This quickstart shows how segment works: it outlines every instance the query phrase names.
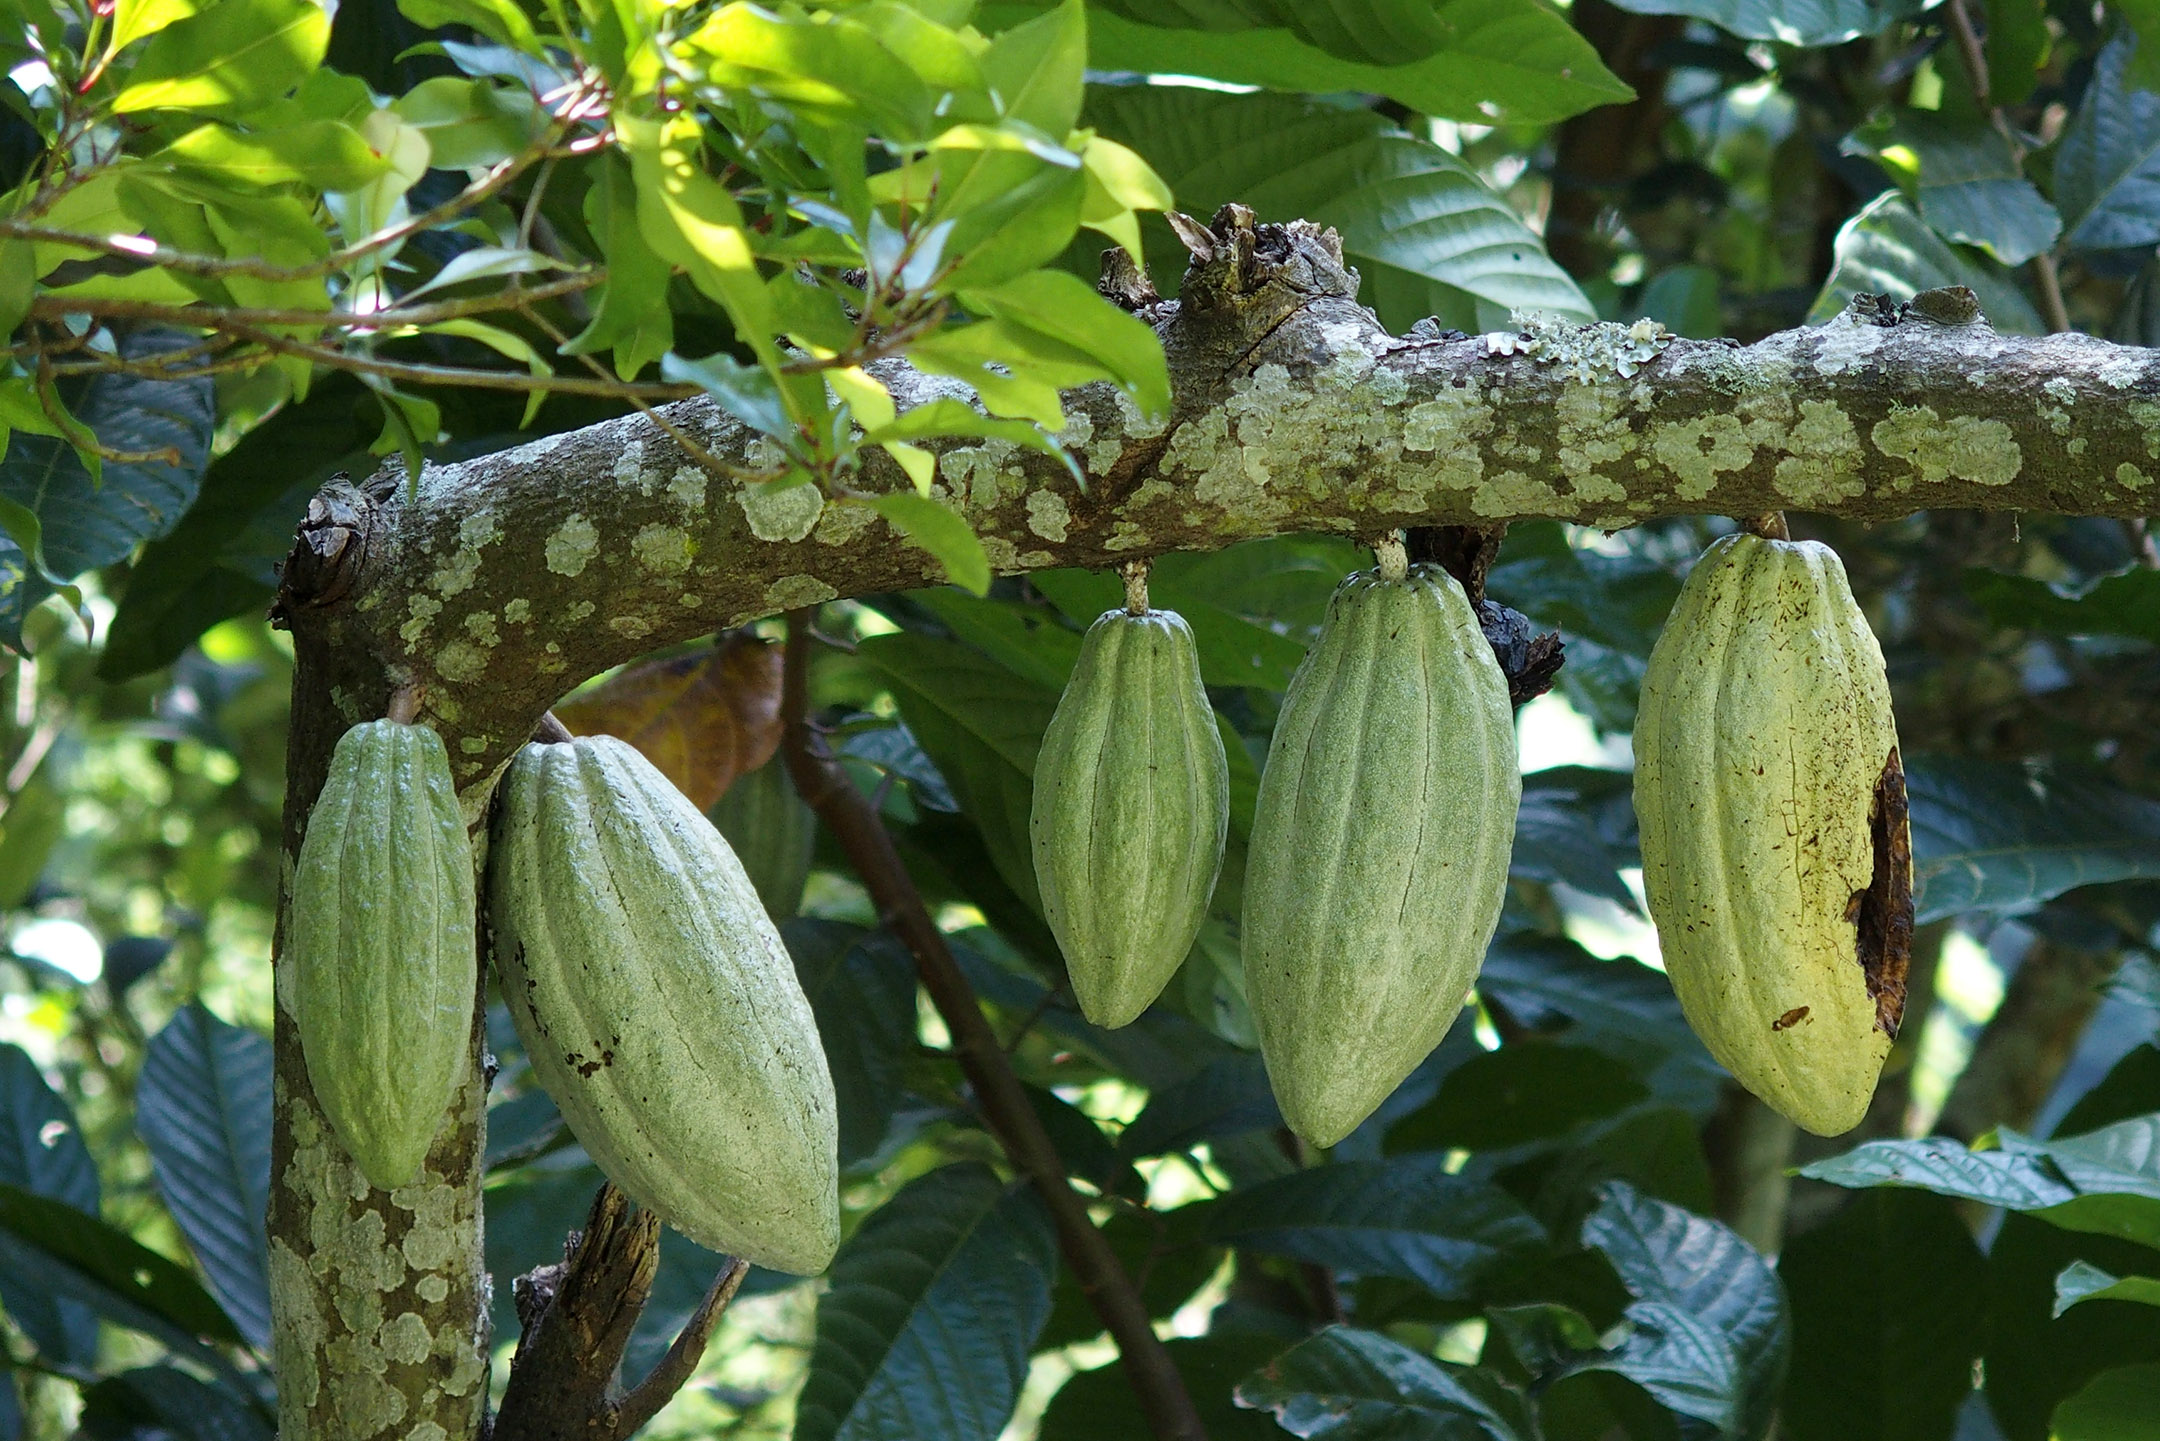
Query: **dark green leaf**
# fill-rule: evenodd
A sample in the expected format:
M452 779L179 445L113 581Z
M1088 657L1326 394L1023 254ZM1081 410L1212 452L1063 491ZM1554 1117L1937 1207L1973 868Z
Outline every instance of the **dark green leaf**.
M1631 810L1629 774L1567 765L1523 776L1510 873L1541 881L1565 883L1584 893L1611 901L1625 910L1639 913L1640 905L1618 872L1641 864L1635 845L1621 843L1596 824L1603 809L1616 804Z
M1985 1366L1987 1404L2007 1441L2049 1441L2051 1412L2093 1377L2113 1367L2160 1362L2160 1308L2115 1304L2073 1306L2058 1317L2053 1312L2056 1278L2070 1264L2081 1260L2119 1274L2153 1267L2152 1249L2102 1237L2066 1232L2031 1215L2006 1215L1989 1248L1988 1269L1991 1292Z
M0 1264L18 1269L95 1308L109 1320L144 1332L197 1355L211 1354L192 1344L197 1338L234 1344L243 1338L217 1303L184 1268L104 1222L65 1203L13 1185L0 1185Z
M1861 1196L1827 1221L1786 1244L1777 1268L1792 1305L1794 1350L1782 1400L1782 1433L1796 1441L1941 1441L1955 1429L1957 1411L1971 1391L1973 1363L1983 1348L1987 1296L1985 1264L1964 1221L1949 1201L1923 1193L1880 1191Z
M2065 1267L2056 1277L2053 1316L2059 1317L2071 1307L2090 1301L2122 1301L2160 1307L2160 1279L2149 1276L2119 1277L2080 1259Z
M0 495L30 510L42 524L42 559L55 577L65 579L125 557L137 543L169 532L195 498L207 463L216 416L210 379L152 380L113 374L96 376L62 394L71 412L111 450L127 452L171 451L169 458L103 463L101 480L94 480L73 448L59 438L16 433L0 466ZM190 345L191 338L169 331L142 331L123 342L123 354L142 359Z
M1988 322L2001 334L2042 335L2046 328L2014 280L1996 263L1945 242L1894 189L1879 196L1846 222L1836 239L1834 267L1807 318L1812 323L1829 320L1858 293L1885 293L1902 302L1921 290L1960 285L1974 289Z
M1381 1334L1340 1325L1331 1327L1276 1358L1237 1388L1239 1404L1272 1412L1281 1428L1294 1436L1339 1441L1531 1441L1539 1434L1528 1400L1482 1371L1446 1366Z
M50 1088L26 1052L11 1044L0 1046L0 1106L0 1185L24 1188L94 1215L101 1204L98 1175L74 1114L63 1099ZM53 1294L26 1270L10 1266L0 1257L0 1302L46 1358L59 1364L93 1365L98 1354L96 1315L76 1300Z
M1224 1256L1219 1249L1171 1245L1160 1216L1133 1209L1120 1209L1101 1227L1105 1238L1135 1284L1151 1318L1169 1318L1217 1273ZM1062 1346L1100 1336L1105 1328L1095 1305L1075 1275L1062 1270L1054 1293L1051 1314L1038 1341L1038 1349Z
M1922 922L1973 912L2020 913L2075 887L2133 878L2160 877L2160 804L2127 793L2106 778L2067 769L2035 770L1962 758L1915 757L1907 765L1917 889L1916 912Z
M1119 1189L1131 1176L1130 1166L1092 1118L1050 1090L1023 1082L1022 1086L1041 1125L1065 1165L1068 1174L1082 1179L1104 1193Z
M792 435L794 428L777 383L763 367L740 362L724 352L694 360L669 352L660 357L661 374L673 383L699 385L725 412L765 436L783 439ZM768 486L793 482L765 482Z
M1057 614L1048 607L966 595L947 587L910 592L910 598L943 621L957 636L1008 669L1039 685L1062 691L1080 652L1080 633L1060 623Z
M1239 200L1262 214L1304 217L1339 231L1347 260L1364 276L1363 298L1397 331L1428 314L1473 332L1517 309L1582 320L1594 318L1590 305L1511 208L1463 160L1363 109L1345 110L1267 94L1237 95L1183 87L1097 88L1090 98L1089 121L1107 135L1145 153L1189 213L1206 214L1225 201ZM1165 230L1149 251L1166 259L1177 251Z
M1231 1396L1239 1380L1283 1350L1286 1343L1278 1337L1238 1332L1218 1332L1203 1337L1170 1339L1164 1348L1184 1380L1211 1441L1279 1441L1282 1433L1265 1415L1238 1408ZM1038 1431L1038 1441L1108 1441L1149 1436L1152 1427L1121 1364L1113 1363L1073 1375L1053 1398Z
M2056 1441L2160 1441L2160 1365L2148 1364L2103 1372L2066 1400L2055 1410L2049 1430Z
M1645 285L1636 307L1643 317L1657 321L1676 334L1695 339L1717 338L1725 332L1719 295L1720 277L1713 267L1696 264L1683 264L1661 271Z
M23 904L42 876L51 853L65 832L66 799L41 769L9 802L0 817L0 907L10 911Z
M1220 1199L1191 1205L1172 1213L1173 1232L1188 1243L1216 1244L1306 1261L1359 1275L1392 1276L1419 1283L1440 1296L1466 1296L1486 1269L1508 1257L1536 1250L1546 1242L1543 1228L1502 1191L1448 1174L1445 1155L1427 1154L1370 1162L1338 1162L1246 1187Z
M2030 577L1977 568L1964 571L1964 589L1996 624L2059 634L2080 635L2121 635L2160 644L2160 571L2141 567L2099 578L2067 589Z
M1141 1157L1181 1151L1218 1137L1277 1128L1283 1123L1260 1058L1245 1052L1217 1058L1184 1080L1152 1093L1147 1105L1122 1134L1118 1147L1126 1156Z
M2128 74L2137 42L2125 34L2103 49L2079 108L2060 142L2054 166L2055 189L2069 245L2087 249L2118 249L2160 242L2160 95L2138 85Z
M1620 8L1644 14L1679 14L1707 20L1740 37L1799 46L1823 46L1858 37L1876 34L1920 12L1921 0L1624 0Z
M270 1043L258 1034L220 1021L198 1002L183 1007L148 1045L137 1087L137 1128L151 1153L153 1171L168 1207L200 1263L210 1288L249 1343L267 1351L270 1341L266 1215L270 1175L272 1061Z
M1285 689L1306 651L1303 645L1206 598L1199 584L1186 584L1180 573L1193 574L1188 568L1160 562L1149 583L1151 605L1180 614L1192 630L1205 683L1217 686L1250 686L1276 691ZM1122 586L1116 577L1103 572L1056 570L1031 574L1029 582L1071 620L1084 627L1106 611L1122 605Z
M845 1166L873 1154L883 1142L901 1098L904 1065L915 1045L916 980L913 962L893 936L831 922L798 917L782 926L799 978L812 1005L834 1083L840 1131L840 1160Z
M1615 1114L1646 1098L1649 1090L1625 1063L1586 1047L1526 1041L1474 1056L1443 1079L1433 1100L1392 1127L1386 1136L1390 1150L1495 1150L1563 1136L1587 1122Z
M171 1366L153 1366L124 1371L85 1390L81 1425L89 1438L124 1438L128 1441L144 1441L146 1434L175 1441L272 1441L275 1427L261 1412L240 1402L232 1393L205 1384Z
M1983 248L2005 265L2014 267L2049 249L2063 230L2061 218L2024 173L2021 159L2004 133L1977 117L1951 117L1935 112L1900 109L1855 133L1847 143L1903 172L1918 168L1915 177L1919 216L1946 239Z
M911 1441L929 1435L944 1441L992 1441L1005 1428L1027 1371L1027 1356L1048 1312L1056 1249L1046 1214L1032 1190L1004 1185L988 1168L971 1163L941 1168L913 1181L876 1212L843 1245L818 1308L817 1336L797 1413L795 1441Z
M1725 1225L1641 1194L1622 1182L1607 1185L1602 1204L1583 1222L1583 1244L1603 1252L1636 1300L1626 1314L1636 1329L1611 1358L1595 1365L1629 1377L1670 1408L1711 1422L1744 1441L1762 1436L1770 1423L1791 1347L1791 1325L1785 1297L1777 1276L1763 1257Z

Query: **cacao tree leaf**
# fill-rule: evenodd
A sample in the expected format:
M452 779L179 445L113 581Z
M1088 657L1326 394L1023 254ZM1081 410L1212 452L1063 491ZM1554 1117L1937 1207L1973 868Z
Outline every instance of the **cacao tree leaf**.
M111 105L121 114L158 109L240 110L272 100L301 80L323 60L331 30L331 15L311 0L222 0L158 30L140 54Z
M2050 1434L2059 1441L2160 1441L2160 1364L2148 1364L2103 1371L2057 1407L2050 1422Z
M2080 1259L2065 1267L2056 1277L2053 1316L2059 1317L2071 1307L2088 1301L2109 1300L2132 1302L2152 1306L2160 1306L2160 1278L2140 1276L2119 1277Z
M1823 46L1880 32L1920 12L1925 0L1625 0L1622 9L1645 14L1682 14L1711 22L1744 39L1771 41L1798 46Z
M861 761L903 781L918 806L955 814L960 807L947 782L903 721L894 720L891 724L874 726L848 733L838 749L841 754Z
M1928 1441L1950 1435L1972 1386L1972 1368L1983 1347L1988 1290L1984 1260L1952 1202L1926 1193L1879 1191L1860 1196L1822 1224L1787 1242L1777 1265L1793 1310L1793 1359L1781 1401L1781 1433L1801 1441Z
M1079 656L1080 634L1059 622L1056 613L1048 608L971 595L943 587L909 593L909 598L942 621L960 638L1015 673L1037 684L1062 690Z
M216 417L210 378L173 381L105 374L60 389L66 407L110 449L125 452L170 452L154 460L105 462L94 478L72 446L59 437L15 434L0 465L0 496L25 508L40 521L42 560L55 578L64 579L123 558L141 541L163 535L175 526L197 494L208 460ZM174 351L192 343L192 338L170 330L144 330L121 341L121 353L134 360Z
M2006 266L2019 266L2054 245L2062 229L2061 217L2023 173L2022 160L2006 136L1978 118L1954 118L1935 112L1899 108L1886 111L1848 137L1846 147L1870 156L1904 178L1907 190L1915 193L1919 216L1947 240L1981 247Z
M1650 1091L1627 1064L1588 1047L1524 1041L1473 1056L1443 1078L1434 1099L1388 1129L1387 1144L1394 1151L1465 1149L1473 1152L1502 1149L1563 1136L1587 1122L1616 1114L1646 1098Z
M1682 1414L1712 1422L1728 1435L1753 1441L1767 1432L1792 1347L1790 1312L1779 1278L1762 1256L1725 1225L1641 1194L1622 1181L1605 1185L1600 1206L1583 1221L1582 1243L1603 1252L1635 1299L1626 1313L1635 1330L1610 1356L1578 1368L1610 1370L1637 1382L1662 1404Z
M556 716L576 734L611 734L632 744L701 810L710 810L734 779L763 765L776 753L781 735L780 710L781 650L743 632L732 633L707 652L640 663L621 671L593 689L554 707Z
M1200 587L1184 584L1180 572L1190 569L1169 564L1172 557L1162 557L1149 577L1150 605L1180 613L1193 632L1205 683L1216 686L1251 686L1272 691L1283 691L1305 655L1304 645L1208 599ZM1107 572L1058 570L1033 573L1029 581L1075 624L1085 627L1106 611L1123 605L1122 582Z
M2160 1362L2160 1308L2125 1305L2073 1306L2058 1316L2052 1314L2057 1276L2069 1265L2081 1261L2117 1274L2152 1268L2154 1252L2146 1246L2064 1231L2035 1215L2006 1215L1989 1248L1985 1400L2005 1441L2049 1441L2054 1410L2093 1378L2113 1368Z
M1423 1154L1382 1161L1339 1162L1247 1186L1224 1197L1183 1207L1170 1214L1171 1233L1183 1241L1284 1256L1359 1275L1392 1276L1418 1283L1442 1297L1467 1295L1487 1269L1502 1261L1536 1251L1546 1243L1544 1228L1500 1189L1448 1174L1445 1154Z
M1894 189L1873 200L1845 223L1836 237L1834 266L1806 319L1813 325L1837 315L1857 293L1884 293L1901 302L1921 290L1960 285L1973 289L1992 328L2004 334L2037 335L2047 332L2043 321L2010 275L1998 263L1956 247L1936 233Z
M1624 867L1640 867L1640 856L1632 840L1631 778L1628 773L1565 765L1522 776L1522 797L1517 819L1510 873L1534 880L1565 883L1584 893L1612 901L1626 911L1640 915L1641 906L1618 872ZM1624 832L1617 814L1623 810L1629 818Z
M781 927L804 991L812 1005L834 1083L839 1129L839 1156L843 1168L873 1154L883 1142L902 1097L904 1066L916 1043L916 973L911 958L892 934L808 918L795 918Z
M2067 589L2031 577L1978 568L1967 569L1963 576L1964 588L1995 624L2058 634L2125 636L2160 644L2160 571L2142 567L2106 575Z
M1237 1406L1232 1391L1241 1379L1283 1350L1285 1343L1280 1337L1242 1332L1214 1332L1199 1338L1172 1338L1165 1343L1166 1353L1185 1381L1210 1441L1278 1441L1283 1434L1266 1415ZM1038 1441L1104 1441L1108 1438L1141 1437L1150 1434L1151 1426L1119 1362L1072 1375L1052 1399L1038 1431Z
M985 1166L963 1162L918 1177L873 1214L841 1248L818 1308L817 1335L797 1412L796 1441L908 1441L931 1434L943 1441L995 1441L1013 1411L1034 1339L1048 1314L1056 1250L1048 1218L1033 1190L1004 1184Z
M1185 1079L1152 1092L1146 1106L1121 1135L1118 1149L1129 1157L1144 1157L1184 1150L1219 1137L1273 1129L1283 1124L1262 1063L1257 1055L1241 1052L1216 1059Z
M1288 1350L1237 1386L1238 1404L1271 1413L1280 1427L1294 1436L1338 1441L1531 1441L1540 1434L1529 1400L1485 1371L1445 1365L1378 1333L1337 1324Z
M0 1185L19 1187L94 1216L101 1204L98 1174L71 1108L47 1084L32 1059L19 1047L9 1044L0 1048ZM42 1287L32 1269L8 1264L10 1258L0 1254L0 1302L46 1358L60 1364L91 1366L97 1361L97 1315L79 1301Z
M269 1041L251 1031L227 1024L196 1002L182 1008L148 1045L137 1085L137 1128L149 1150L158 1187L201 1266L209 1288L250 1344L266 1350L270 1344L267 1212L270 1170L272 1064Z
M173 1367L160 1365L132 1369L107 1378L84 1391L82 1427L90 1438L155 1436L173 1441L272 1441L275 1428L259 1411Z
M2129 74L2139 42L2125 34L2102 49L2081 103L2058 147L2054 169L2055 188L2069 245L2086 249L2118 249L2160 242L2160 96Z
M869 503L879 514L937 560L950 582L979 597L986 594L991 577L990 563L979 538L963 516L938 500L909 491L879 495Z
M1146 154L1188 213L1208 214L1225 201L1238 200L1263 215L1301 216L1339 231L1346 259L1364 277L1360 296L1398 333L1425 315L1473 333L1504 322L1511 310L1538 311L1574 321L1594 319L1594 311L1570 278L1545 255L1542 243L1462 159L1364 109L1346 110L1264 93L1239 95L1187 87L1095 88L1086 119L1102 133ZM1159 265L1184 254L1161 221L1143 221L1148 250ZM1157 286L1169 295L1178 277L1166 269Z
M1218 1249L1169 1245L1157 1218L1131 1210L1119 1210L1100 1228L1137 1288L1151 1318L1169 1318L1218 1272L1224 1254ZM1092 1300L1069 1270L1061 1270L1054 1292L1051 1312L1037 1343L1038 1350L1073 1344L1102 1335L1105 1328ZM1222 1383L1221 1394L1227 1397L1230 1377Z
M1915 756L1907 765L1919 921L1941 919L1972 912L2020 913L2075 887L2160 875L2160 803L2127 793L2108 779L2066 767L2031 769L1964 758Z

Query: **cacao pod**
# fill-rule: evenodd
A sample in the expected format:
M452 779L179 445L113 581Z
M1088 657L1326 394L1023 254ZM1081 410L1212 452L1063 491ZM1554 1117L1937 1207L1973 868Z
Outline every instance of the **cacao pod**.
M1912 920L1911 865L1902 770L1881 651L1849 589L1841 562L1826 546L1736 535L1714 543L1690 575L1648 662L1636 728L1634 799L1640 827L1646 893L1670 978L1689 1021L1716 1058L1750 1091L1812 1133L1838 1135L1862 1120L1901 1017Z
M782 941L738 860L705 816L632 747L609 736L525 746L504 777L489 867L488 900L493 952L505 999L536 1075L587 1152L627 1194L698 1243L779 1270L812 1275L827 1266L838 1243L836 1110L833 1089L813 1015Z
M801 907L816 834L816 816L798 794L778 754L761 767L735 778L713 809L712 820L737 857L775 924L795 916Z
M1127 1025L1152 1003L1185 958L1205 917L1222 861L1228 818L1228 762L1214 714L1204 692L1194 640L1184 620L1172 611L1117 609L1103 614L1086 633L1079 658L1043 737L1035 768L1030 830L1034 867L1046 919L1063 952L1076 999L1089 1021L1106 1028Z
M1466 1001L1502 907L1520 792L1509 689L1469 602L1453 578L1436 566L1418 565L1396 580L1375 571L1351 575L1332 597L1321 633L1291 682L1263 771L1245 874L1243 933L1246 990L1276 1099L1291 1129L1314 1145L1333 1145L1363 1121L1438 1044Z
M280 975L298 1032L311 1086L333 1132L373 1185L388 1190L414 1179L468 1069L478 980L473 857L443 743L432 729L380 719L351 728L338 741L299 852L291 885L290 928Z

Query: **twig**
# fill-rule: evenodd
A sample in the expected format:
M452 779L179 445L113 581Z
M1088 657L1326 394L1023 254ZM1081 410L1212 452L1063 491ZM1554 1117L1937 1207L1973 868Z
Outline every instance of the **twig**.
M570 393L620 399L636 396L663 401L689 398L704 393L698 386L603 380L401 362L350 354L339 350L291 340L246 326L233 326L233 332L266 349L311 360L328 368L367 373L418 384L444 385L526 392Z
M976 1106L1016 1169L1036 1187L1051 1213L1063 1255L1113 1340L1151 1432L1160 1441L1204 1441L1206 1433L1182 1378L1152 1328L1148 1310L1121 1263L1068 1181L1065 1165L1031 1105L999 1042L880 819L808 723L809 611L790 612L783 690L784 754L797 790L840 843L887 925L912 953L923 986L947 1026L955 1056L974 1091Z

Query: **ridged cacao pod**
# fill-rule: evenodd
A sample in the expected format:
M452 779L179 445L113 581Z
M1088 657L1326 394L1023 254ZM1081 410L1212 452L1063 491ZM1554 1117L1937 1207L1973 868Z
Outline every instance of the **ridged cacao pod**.
M1121 1027L1138 1017L1160 993L1185 957L1205 917L1222 861L1229 813L1226 751L1204 690L1192 634L1180 615L1156 609L1136 614L1122 608L1102 614L1085 635L1079 659L1044 735L1036 763L1030 827L1034 866L1046 919L1064 954L1075 996L1088 1020L1105 1027Z
M289 933L280 969L314 1093L334 1133L373 1185L387 1190L413 1180L468 1068L477 985L474 860L443 744L432 729L380 719L351 728L335 745L326 781L311 812L292 880Z
M1645 887L1668 973L1689 1021L1716 1058L1754 1094L1813 1133L1839 1135L1862 1120L1901 1018L1912 921L1911 864L1903 776L1881 653L1833 552L1819 544L1738 535L1714 543L1691 573L1649 659L1637 721L1634 799L1640 825Z
M1275 1096L1290 1127L1313 1145L1334 1145L1364 1120L1437 1045L1463 1007L1501 913L1520 791L1508 686L1465 594L1443 569L1419 564L1400 580L1358 572L1337 588L1317 641L1291 682L1261 780L1245 876L1243 928L1246 989Z
M588 1153L627 1194L698 1243L779 1270L810 1275L826 1268L838 1243L836 1110L833 1089L814 1019L787 951L742 867L712 824L635 749L609 736L525 746L504 777L489 868L489 921L502 991L535 1073Z
M712 820L744 868L770 916L777 924L798 914L809 872L816 833L816 816L796 792L782 758L777 755L757 769L735 778L712 811Z

